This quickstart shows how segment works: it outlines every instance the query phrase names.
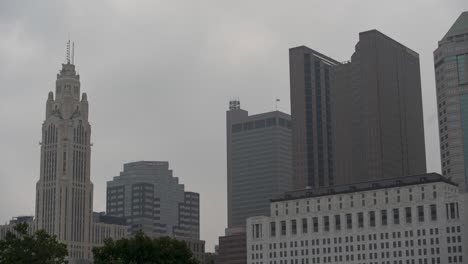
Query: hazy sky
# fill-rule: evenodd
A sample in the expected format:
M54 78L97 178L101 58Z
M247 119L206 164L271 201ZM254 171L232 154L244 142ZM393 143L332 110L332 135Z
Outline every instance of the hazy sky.
M289 113L289 88L288 49L295 46L306 45L339 61L349 60L358 39L359 32L375 28L419 53L421 66L428 170L440 172L432 51L442 37L462 11L468 10L468 0L378 1L310 1L126 1L120 0L94 1L14 1L0 0L0 222L6 222L13 216L34 213L35 185L39 177L41 125L44 120L47 92L54 90L56 75L65 59L65 44L69 36L76 43L75 62L81 76L82 92L88 92L93 147L92 152L91 178L94 183L94 211L105 211L105 183L121 171L123 163L141 160L168 160L175 174L188 190L201 193L201 236L207 243L207 251L212 251L226 225L226 186L225 113L230 98L239 96L242 108L254 113L273 110L276 96L281 99L279 110Z

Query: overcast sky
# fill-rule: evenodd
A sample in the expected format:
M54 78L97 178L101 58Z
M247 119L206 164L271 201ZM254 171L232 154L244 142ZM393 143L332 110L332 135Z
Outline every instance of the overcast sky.
M377 29L419 53L421 66L428 171L440 172L433 64L432 52L442 37L462 11L468 10L468 0L378 1L310 1L125 1L121 0L93 1L0 1L0 222L5 222L14 216L34 213L35 185L39 177L41 125L44 120L47 92L54 90L56 75L65 59L65 44L69 36L76 43L75 62L81 76L82 92L88 92L93 147L92 152L91 178L94 183L94 211L105 211L105 183L121 172L123 163L141 160L166 160L186 189L201 193L201 236L207 243L207 251L212 251L219 235L223 235L226 224L226 188L225 113L230 98L239 97L243 108L253 114L273 110L275 98L280 98L279 109L289 114L289 84L288 49L295 46L306 45L339 61L349 60L361 31Z

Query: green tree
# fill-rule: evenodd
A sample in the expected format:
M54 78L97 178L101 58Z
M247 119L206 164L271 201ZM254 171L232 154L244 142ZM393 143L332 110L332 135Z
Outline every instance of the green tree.
M133 238L126 238L115 241L111 239L107 239L102 247L97 247L93 249L94 258L95 264L198 264L198 262L193 256L190 250L187 246L185 242L168 237L164 237L155 239L150 238L140 231Z
M4 240L0 240L0 264L22 264L26 263L37 264L59 264L68 263L65 259L68 254L66 245L57 241L56 237L48 234L42 230L37 231L31 235L28 234L28 223L19 223L14 227L14 231L8 231Z

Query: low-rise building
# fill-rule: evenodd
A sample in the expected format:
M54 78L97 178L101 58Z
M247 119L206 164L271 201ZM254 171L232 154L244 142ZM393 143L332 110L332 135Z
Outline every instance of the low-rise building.
M246 254L246 231L245 227L239 227L235 228L227 228L225 231L225 236L219 237L219 241L218 254L216 261L217 264L246 264L247 259Z
M91 247L103 246L104 240L111 237L114 241L122 238L128 237L129 233L128 231L129 229L124 218L117 217L105 215L105 213L103 212L98 213L93 211L93 219L91 229ZM4 240L8 231L14 231L14 227L19 223L23 222L28 224L28 234L32 235L38 229L35 220L33 216L18 216L9 221L9 223L4 225L0 225L0 240ZM60 241L66 244L66 241Z
M36 229L36 227L34 223L34 217L32 216L20 216L16 217L13 217L9 222L4 225L0 225L0 240L6 239L5 238L8 231L14 232L14 227L15 227L17 223L27 223L28 225L28 234L30 234L30 235L34 233Z
M467 212L467 194L459 192L457 185L438 174L432 173L421 175L347 185L336 186L332 188L310 189L286 193L283 197L271 201L270 216L251 217L247 221L247 264L313 264L317 263L417 264L454 263L468 263Z
M92 236L92 240L91 242L94 247L103 245L105 239L110 238L114 240L118 240L129 236L129 227L126 223L126 219L124 218L106 215L104 212L93 212Z

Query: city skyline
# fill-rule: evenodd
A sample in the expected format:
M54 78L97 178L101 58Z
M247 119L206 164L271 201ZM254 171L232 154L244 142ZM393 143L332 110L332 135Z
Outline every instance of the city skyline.
M358 32L375 28L418 52L421 57L421 67L428 171L440 172L434 73L432 55L437 43L468 5L459 0L450 7L428 1L418 13L393 9L387 10L387 16L369 15L359 19L358 14L313 18L286 21L294 30L278 24L273 15L281 13L279 5L273 5L276 11L264 21L258 21L251 12L229 11L231 7L211 7L211 18L221 18L213 13L218 8L230 14L217 27L193 14L181 24L173 24L169 15L151 21L154 15L143 6L126 7L121 3L100 6L94 10L105 10L104 14L122 19L115 23L103 22L93 25L93 19L102 19L102 14L82 6L65 5L58 7L68 11L53 15L51 21L36 15L29 17L23 14L36 11L34 4L24 8L17 3L0 3L0 33L7 39L0 47L0 56L5 63L0 64L0 84L3 89L0 119L3 129L0 144L4 150L0 171L1 185L0 221L5 222L15 215L34 214L34 183L39 175L39 145L43 105L59 63L63 62L67 31L76 42L76 61L89 95L94 98L90 106L95 116L91 117L93 125L93 150L91 176L95 184L95 209L101 211L105 209L105 182L119 172L121 164L128 161L147 160L169 160L180 178L190 190L201 193L201 238L207 241L207 252L211 250L226 226L225 177L225 141L224 110L229 98L237 96L253 114L274 110L276 97L281 98L279 110L289 113L288 48L300 45L306 45L323 52L340 61L349 58ZM142 26L166 22L162 25L174 25L173 31L150 27L137 34L131 32ZM200 49L196 53L181 50L188 42ZM168 6L158 9L169 11L173 15L179 6ZM68 20L63 17L74 11L78 12L64 24L54 22ZM189 31L184 27L191 19L198 21ZM145 33L160 35L146 42ZM247 42L231 42L230 34ZM313 28L314 23L323 21L323 29ZM344 42L336 47L328 44L332 42ZM338 37L332 33L341 30L344 34ZM130 22L134 23L122 28L117 25ZM295 9L285 12L292 16L293 11L306 12ZM198 155L202 146L207 155ZM39 11L47 11L47 5L39 7ZM348 25L346 19L358 19ZM182 15L187 15L190 11L183 9ZM402 17L399 21L394 21L393 16ZM254 5L253 9L257 11L262 7ZM326 5L317 6L325 11ZM318 9L311 4L309 10ZM203 36L197 39L195 32Z

